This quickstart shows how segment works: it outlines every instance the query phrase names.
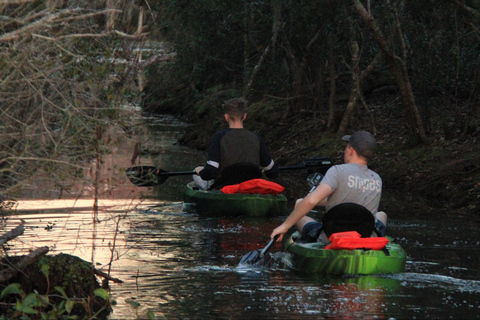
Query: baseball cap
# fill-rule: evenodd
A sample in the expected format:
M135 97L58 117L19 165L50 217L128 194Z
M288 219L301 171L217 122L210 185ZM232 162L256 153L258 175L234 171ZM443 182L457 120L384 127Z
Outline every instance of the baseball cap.
M370 133L366 131L358 131L350 135L346 135L342 137L342 140L348 142L359 155L364 157L370 159L374 156L377 144L375 137Z

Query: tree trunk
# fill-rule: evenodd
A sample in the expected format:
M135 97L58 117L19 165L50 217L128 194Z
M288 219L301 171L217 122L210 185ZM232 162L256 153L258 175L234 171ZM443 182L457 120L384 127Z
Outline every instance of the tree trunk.
M329 34L327 34L328 58L328 66L330 82L330 91L328 103L328 114L327 127L328 129L332 128L334 120L334 110L336 91L336 76L334 58L334 54L332 40Z
M269 53L271 48L275 48L279 32L281 28L281 14L280 16L281 8L281 3L278 7L274 7L275 11L273 24L272 27L272 35L271 40L263 52L257 64L254 68L248 80L243 93L243 97L248 100L248 96L251 89L252 89L254 80L257 74L265 59ZM245 43L245 38L244 41Z
M107 16L107 20L106 29L108 31L114 30L115 28L115 20L116 10L115 1L113 0L107 0L106 5L108 7L106 8L111 10L110 14Z
M352 69L352 86L349 101L342 119L341 123L337 132L337 135L342 136L344 135L348 126L350 122L351 117L357 105L358 99L360 95L359 73L359 69L358 65L359 61L359 48L357 42L351 39L350 43L351 47Z
M317 73L317 78L315 82L315 98L313 107L314 113L314 119L316 122L318 115L321 115L321 113L324 108L323 98L324 96L324 84L325 86L324 69L322 63L318 64Z
M305 53L299 66L295 71L293 81L293 95L295 98L295 106L297 110L305 109L305 85L303 84L303 80L305 77L305 73L310 64L310 61L312 57L311 50L312 45L318 40L321 31L319 30L315 35L309 42L305 48Z
M412 137L424 143L430 142L426 135L420 114L416 105L407 70L405 66L405 61L401 58L395 55L393 51L389 47L383 35L371 14L367 12L360 0L353 0L354 7L367 25L372 31L376 40L388 63L399 88L406 115L406 123L410 131Z

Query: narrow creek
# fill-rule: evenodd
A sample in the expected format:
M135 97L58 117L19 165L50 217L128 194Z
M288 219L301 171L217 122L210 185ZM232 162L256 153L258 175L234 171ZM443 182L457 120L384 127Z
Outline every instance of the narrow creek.
M75 255L87 261L94 261L98 269L111 272L112 277L119 278L125 283L111 285L113 298L118 302L108 319L146 319L149 310L159 319L340 319L350 318L373 319L469 319L480 318L480 247L476 227L469 219L459 216L454 219L430 212L412 214L394 209L390 211L387 234L398 239L408 255L407 272L388 276L332 277L297 274L287 269L282 261L283 255L281 244L277 244L270 250L275 261L269 269L238 269L238 262L248 252L266 245L270 232L285 218L208 218L186 212L182 199L182 190L190 177L171 177L163 185L153 188L138 188L129 183L121 169L129 166L134 141L126 141L104 164L111 168L117 167L115 186L100 203L98 221L94 223L92 215L93 200L87 197L80 199L50 200L36 189L19 201L15 212L4 220L4 231L14 227L23 219L27 228L24 236L12 242L12 252L20 252L31 247L50 246L52 255L61 252ZM169 171L188 170L204 162L204 154L176 145L176 140L185 127L169 118L159 121L155 138L158 155L153 159L145 159L142 165L156 164Z

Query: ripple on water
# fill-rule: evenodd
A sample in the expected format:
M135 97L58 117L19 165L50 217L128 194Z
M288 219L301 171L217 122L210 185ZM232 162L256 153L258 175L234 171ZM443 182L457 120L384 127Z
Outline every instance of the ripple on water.
M480 281L474 280L468 280L456 278L449 276L437 274L411 273L403 273L389 276L388 277L397 279L402 281L402 285L406 287L425 288L432 288L440 290L456 291L461 292L467 292L480 293Z

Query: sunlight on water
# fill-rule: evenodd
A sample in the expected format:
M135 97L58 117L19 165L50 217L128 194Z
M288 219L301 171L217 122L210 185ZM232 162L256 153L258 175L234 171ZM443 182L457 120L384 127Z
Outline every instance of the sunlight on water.
M182 202L147 200L99 200L99 214L94 224L91 200L57 200L52 201L19 201L16 211L6 222L5 230L15 227L23 220L26 226L25 234L12 242L11 252L21 252L37 246L49 246L52 254L62 252L72 254L90 262L93 257L96 268L106 272L110 267L111 276L123 280L122 284L111 284L112 296L118 303L109 319L143 318L149 309L159 318L216 319L220 318L243 319L273 318L280 319L357 318L367 319L440 318L452 318L479 311L480 279L472 280L470 267L456 260L448 260L442 253L455 239L440 238L429 247L441 250L436 256L424 255L424 246L405 246L409 256L406 273L386 276L368 276L347 278L297 274L287 269L283 262L284 253L278 245L270 250L273 262L270 268L239 267L239 262L246 253L264 247L268 240L268 231L278 224L277 219L211 218L184 213ZM407 238L422 240L426 235L411 228ZM141 306L136 310L125 301L137 301ZM456 256L464 253L463 248L455 248ZM397 220L392 225L402 225Z
M407 272L393 275L345 277L301 274L289 270L283 261L284 253L281 244L274 245L269 251L273 264L267 268L239 266L239 262L247 253L264 247L268 242L271 231L283 221L284 217L272 218L239 218L204 217L189 213L182 201L182 188L189 177L172 177L162 185L154 188L141 188L131 185L121 170L131 165L131 153L135 144L135 140L128 140L122 145L118 145L113 156L104 160L105 167L111 179L100 187L106 196L98 202L98 214L94 215L93 199L63 200L21 200L3 221L3 230L8 231L23 222L26 227L25 234L8 243L9 254L28 252L32 247L49 246L50 254L67 253L95 263L95 267L124 282L110 284L112 296L118 302L109 319L145 319L147 311L153 311L157 319L431 319L466 319L480 314L480 253L476 227L467 218L455 217L454 221L426 214L424 220L411 220L404 212L401 219L396 219L396 212L390 212L387 233L398 239L408 254ZM189 170L202 161L205 155L176 145L176 134L182 130L182 125L167 119L167 125L153 121L149 125L161 127L162 133L173 130L173 134L153 134L149 143L142 140L142 147L158 154L157 159L141 159L141 165L158 165L169 170ZM39 184L28 191L31 199L43 196L49 189ZM135 309L126 301L136 301L140 306ZM85 195L91 194L92 190L88 188ZM140 200L145 198L154 198L159 200Z
M5 229L8 230L23 222L25 229L25 235L13 241L14 246L11 252L24 253L32 248L44 246L49 246L51 254L56 254L61 252L77 256L88 261L93 261L103 264L108 264L114 254L115 248L125 248L127 241L126 236L130 229L129 218L124 214L142 206L149 206L152 202L125 200L100 200L98 215L94 217L93 212L93 199L83 199L81 200L19 200L13 213L6 222Z

